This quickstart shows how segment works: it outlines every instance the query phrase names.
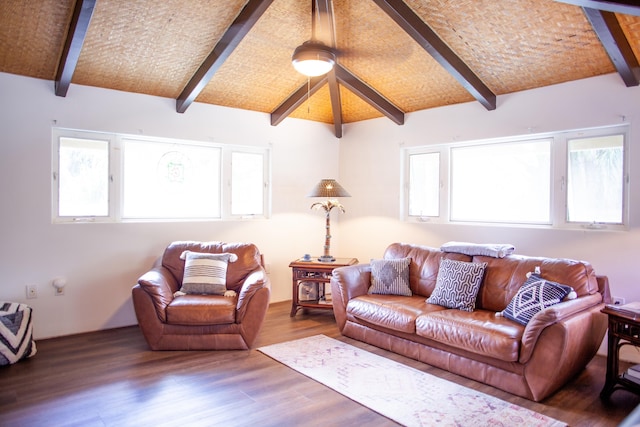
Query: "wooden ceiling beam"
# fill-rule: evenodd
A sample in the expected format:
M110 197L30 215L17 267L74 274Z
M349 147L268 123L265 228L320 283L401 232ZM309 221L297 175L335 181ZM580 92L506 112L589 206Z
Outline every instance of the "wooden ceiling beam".
M307 84L305 84L300 87L290 96L277 107L271 114L271 125L275 126L282 122L286 117L294 111L314 94L326 83L328 79L327 75L316 77L310 79Z
M443 67L469 92L488 110L494 110L496 106L496 96L466 64L448 46L415 12L401 0L372 0L387 14Z
M625 83L627 87L638 86L640 83L640 66L630 44L623 31L615 14L612 12L583 7L584 12L618 72Z
M96 0L77 0L67 36L60 61L57 69L55 81L55 95L65 97L70 86L84 42L89 25L92 18Z
M274 0L249 0L240 13L187 84L179 96L176 101L176 111L183 114L189 106L194 102L197 97L209 82L213 76L235 49L271 4Z
M327 74L330 96L334 126L334 131L336 138L342 138L343 129L341 101L340 90L336 74L335 67Z
M404 113L376 91L340 65L336 63L334 70L339 83L342 84L361 98L397 124L400 125L404 124Z
M610 12L632 15L636 16L640 16L640 5L637 0L620 0L616 1L606 0L556 0L557 2L566 3L586 8L597 9Z

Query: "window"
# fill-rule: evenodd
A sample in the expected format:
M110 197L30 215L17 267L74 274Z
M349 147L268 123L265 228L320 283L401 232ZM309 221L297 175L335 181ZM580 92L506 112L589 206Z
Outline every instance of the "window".
M539 140L476 145L451 148L451 186L450 190L451 204L450 218L454 221L522 223L550 223L550 181L551 167L550 158L551 140Z
M57 216L62 217L84 216L99 217L107 217L109 213L109 190L108 186L109 176L109 140L91 139L76 137L60 137L58 154L59 162L58 172L56 176L58 185L56 189L57 197L54 204L57 209Z
M256 215L263 215L265 207L263 203L265 199L264 194L265 188L264 183L266 182L264 174L264 157L263 153L234 152L231 155L231 171L232 175L231 182L231 215L249 216Z
M403 184L402 210L405 219L417 221L514 224L571 228L575 227L624 229L627 222L628 167L626 148L628 133L628 126L614 126L605 128L485 141L446 144L403 149Z
M221 214L220 189L220 170L221 148L201 145L128 139L123 139L123 218L173 218L177 219L220 218Z
M177 220L228 219L239 216L266 217L268 213L268 185L269 157L267 148L234 146L157 138L53 129L53 222L90 221Z
M432 152L430 153L421 153L409 155L409 203L408 212L410 216L427 217L437 217L440 211L439 202L440 172L440 152Z
M567 212L567 221L572 222L583 222L619 224L623 224L624 182L624 138L622 134L608 136L570 139L568 143Z

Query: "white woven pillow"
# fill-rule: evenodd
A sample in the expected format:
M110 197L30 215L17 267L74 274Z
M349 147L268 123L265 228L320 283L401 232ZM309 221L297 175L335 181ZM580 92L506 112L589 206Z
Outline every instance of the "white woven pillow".
M233 262L237 260L237 255L232 253L203 253L188 251L184 251L181 255L181 259L185 260L185 266L182 286L180 292L187 294L201 294L224 295L227 290L226 285L226 275L228 262Z

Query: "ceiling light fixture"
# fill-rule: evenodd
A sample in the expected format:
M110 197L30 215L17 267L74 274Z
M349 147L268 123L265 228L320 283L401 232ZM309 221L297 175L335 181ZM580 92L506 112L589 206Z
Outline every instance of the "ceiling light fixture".
M307 41L295 49L292 58L293 67L299 72L304 75L311 77L323 75L329 72L334 66L336 59L335 52L329 47L317 41Z
M316 33L318 11L316 1L312 0L311 10L312 14L312 35L311 40L305 42L294 50L292 57L292 64L295 69L302 74L309 77L314 77L323 75L331 71L336 62L336 55L335 50L320 41Z

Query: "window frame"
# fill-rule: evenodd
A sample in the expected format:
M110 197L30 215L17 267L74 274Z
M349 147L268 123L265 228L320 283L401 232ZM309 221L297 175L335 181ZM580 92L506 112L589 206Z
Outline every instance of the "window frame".
M93 223L182 222L221 221L256 219L269 219L271 214L271 146L248 146L233 144L224 144L192 140L157 137L142 135L113 133L52 127L52 156L51 163L52 169L51 192L51 223L67 224L72 223ZM196 145L214 148L221 150L219 170L220 217L186 218L160 217L156 218L136 217L125 217L123 204L124 190L124 140L178 144ZM107 140L109 145L109 202L109 216L60 216L58 207L59 193L59 154L60 138L76 138L102 140ZM243 152L263 155L263 169L264 189L262 202L263 206L263 215L231 215L231 152Z
M407 222L442 224L461 224L481 226L503 226L533 228L606 230L623 231L629 228L629 196L630 192L629 177L629 165L630 129L628 124L601 127L507 137L401 148L401 176L400 219ZM551 139L550 218L549 224L491 221L493 222L451 220L451 181L452 161L451 150L460 147L522 142ZM622 224L605 223L569 222L567 213L568 205L567 199L568 155L568 143L569 139L600 137L614 135L623 135L623 169ZM409 203L410 155L434 153L440 153L440 212L438 216L409 216Z

